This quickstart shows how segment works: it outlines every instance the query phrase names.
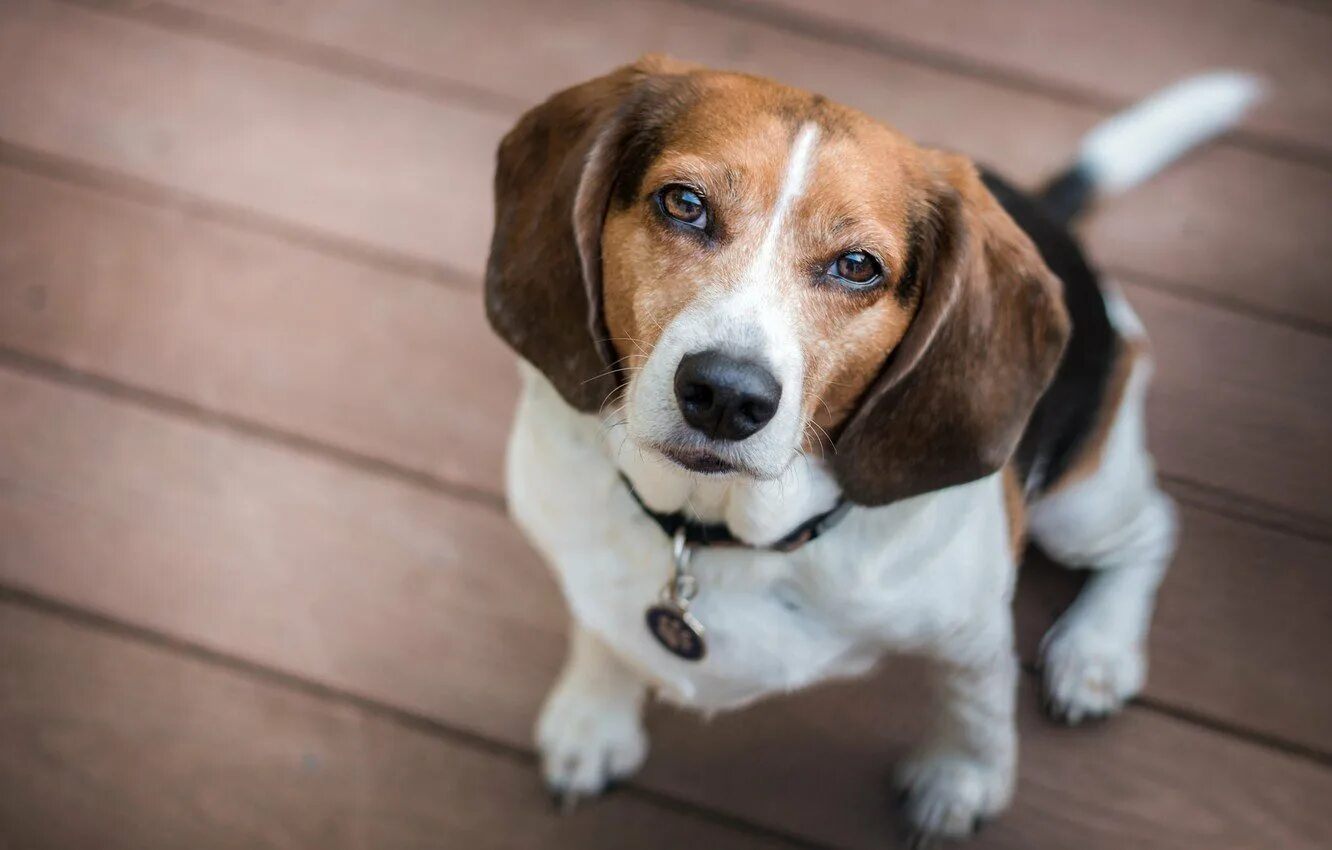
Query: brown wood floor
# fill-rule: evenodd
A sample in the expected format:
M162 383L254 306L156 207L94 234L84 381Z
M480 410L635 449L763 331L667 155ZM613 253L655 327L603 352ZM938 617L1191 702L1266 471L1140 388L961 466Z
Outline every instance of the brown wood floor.
M1116 720L1076 731L1049 726L1037 711L1034 675L1024 681L1022 783L1014 809L976 840L975 848L1330 848L1332 838L1332 236L1332 8L1316 0L618 0L468 0L0 0L0 848L362 848L891 847L895 828L886 777L923 718L914 670L821 689L712 721L656 710L649 768L623 790L566 818L552 812L535 773L528 728L562 657L563 611L554 583L505 518L499 486L502 446L517 386L511 359L484 327L477 290L489 233L492 156L497 139L526 105L650 49L776 76L861 107L924 140L964 150L1029 183L1062 164L1088 126L1138 96L1194 70L1232 66L1265 74L1270 95L1244 128L1095 215L1085 228L1094 257L1123 284L1153 333L1159 357L1150 433L1166 484L1183 506L1183 547L1161 594L1147 694ZM1035 563L1023 576L1019 605L1024 657L1071 594L1071 575Z

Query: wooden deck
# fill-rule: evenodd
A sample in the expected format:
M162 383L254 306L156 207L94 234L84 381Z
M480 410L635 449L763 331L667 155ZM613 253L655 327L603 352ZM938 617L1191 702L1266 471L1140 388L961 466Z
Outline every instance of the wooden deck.
M1070 731L1048 725L1035 707L1035 676L1024 679L1022 775L1016 807L971 845L977 848L1329 848L1332 838L1332 237L1332 8L1315 0L901 0L570 0L283 0L0 0L0 848L360 848L891 847L895 827L886 778L923 719L912 669L817 690L708 722L666 710L653 711L654 754L643 776L569 818L552 812L535 773L528 729L562 657L563 609L553 582L505 518L499 486L502 446L517 386L511 359L485 328L479 300L495 142L520 111L549 92L650 50L770 74L864 108L920 138L978 155L1019 180L1033 181L1064 162L1082 132L1114 109L1181 75L1220 65L1264 73L1270 96L1243 129L1096 215L1085 231L1095 258L1122 282L1152 331L1160 362L1150 421L1154 451L1184 519L1182 548L1161 595L1147 694L1112 723ZM1024 658L1073 590L1070 575L1036 564L1024 572L1018 605Z

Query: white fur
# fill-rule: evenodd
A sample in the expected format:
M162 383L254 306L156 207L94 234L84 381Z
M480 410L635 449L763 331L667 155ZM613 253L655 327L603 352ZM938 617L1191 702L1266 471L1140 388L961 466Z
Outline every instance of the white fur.
M803 433L803 355L795 330L799 323L793 307L781 297L783 276L794 274L797 264L785 258L788 213L802 193L815 158L819 132L816 124L805 123L794 138L777 199L753 247L752 260L735 281L719 281L703 290L664 330L644 366L631 376L625 413L632 442L650 451L668 445L704 448L758 479L777 479L792 463ZM741 442L709 441L685 423L674 395L674 374L685 355L716 349L736 358L755 361L769 368L782 387L781 399L773 419L754 435Z
M508 489L512 514L557 573L577 627L568 665L541 719L539 736L550 782L565 793L589 793L610 778L610 768L591 776L587 764L627 765L641 749L634 724L642 688L650 687L667 700L709 711L737 707L769 694L787 692L825 679L864 673L886 650L917 651L944 661L946 698L937 729L902 774L922 825L944 831L1000 809L1011 795L1016 749L1012 718L1015 670L1009 608L1015 573L998 475L876 509L854 508L835 531L790 554L726 548L698 550L692 563L701 588L691 608L707 630L708 656L698 664L673 657L650 636L642 617L671 574L670 541L633 500L621 480L617 456L638 490L660 510L686 509L703 519L726 519L753 541L775 539L836 499L837 490L821 461L801 457L775 482L698 477L637 451L610 421L572 411L543 376L524 365L524 391L508 450ZM605 712L614 731L585 729L586 718ZM969 789L954 795L953 779Z
M770 278L776 271L777 248L789 211L796 200L803 192L819 133L818 125L808 121L799 130L793 143L777 201L766 225L760 247L746 273L746 284L761 287L770 282Z
M1017 673L1010 614L1015 571L999 475L877 508L853 508L837 529L791 554L728 548L698 550L692 563L701 587L691 609L705 627L709 653L702 662L686 662L665 651L648 632L643 617L672 571L669 541L624 488L622 472L655 510L683 510L703 521L725 521L743 539L759 545L779 538L800 522L836 503L839 489L822 461L802 456L774 480L696 476L636 447L615 418L580 414L568 406L540 373L523 363L523 393L508 450L508 496L514 517L557 574L574 619L568 661L537 722L546 781L567 800L594 793L640 766L649 747L640 717L646 693L712 713L827 679L862 674L885 652L917 652L937 659L943 698L933 732L898 769L909 824L926 833L960 837L1007 805L1013 793L1017 754L1014 712ZM1072 722L1114 710L1141 688L1146 670L1144 644L1155 592L1174 544L1174 509L1158 488L1144 443L1143 403L1151 366L1144 357L1137 365L1112 428L1100 471L1033 504L1029 514L1031 534L1056 558L1097 570L1081 596L1052 629L1041 647L1048 695L1057 714ZM1126 302L1111 288L1106 304L1120 334L1139 338L1142 327Z
M1091 476L1038 500L1029 510L1028 520L1031 537L1059 562L1096 570L1079 596L1043 640L1041 652L1049 706L1056 715L1072 723L1113 712L1143 688L1147 670L1145 643L1157 589L1175 547L1176 521L1172 501L1160 491L1145 440L1145 398L1151 371L1151 360L1143 353L1135 364L1109 434L1100 465ZM1107 311L1119 332L1127 338L1143 340L1141 322L1116 289L1106 286Z
M542 755L542 769L549 787L562 789L568 802L603 791L607 782L633 773L641 766L648 752L648 741L641 716L647 688L643 681L622 668L619 661L595 636L575 623L572 629L568 659L562 674L544 703L535 735Z
M1122 192L1146 180L1188 150L1224 132L1238 123L1247 109L1261 95L1261 85L1255 76L1237 72L1214 72L1186 79L1156 93L1094 128L1084 139L1079 161L1098 188L1107 193Z

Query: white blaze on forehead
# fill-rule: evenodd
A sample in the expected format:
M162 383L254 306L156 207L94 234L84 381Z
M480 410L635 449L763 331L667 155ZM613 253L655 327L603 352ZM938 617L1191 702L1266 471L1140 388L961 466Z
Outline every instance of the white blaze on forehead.
M795 201L803 192L819 133L818 124L807 122L800 127L792 146L779 195L766 227L760 247L749 267L749 277L762 274L768 270L773 260L784 222Z
M714 285L677 314L659 339L644 367L632 378L627 412L628 431L636 445L659 446L700 439L685 423L673 390L674 376L683 357L696 352L719 350L730 356L762 363L780 383L783 392L775 416L753 436L736 443L713 446L722 456L758 479L780 479L797 455L804 424L802 416L804 358L797 331L799 323L789 299L775 297L776 284L782 276L779 248L790 211L804 190L814 160L819 128L812 121L799 127L789 151L775 204L766 218L757 249L737 285ZM692 479L685 477L686 492L697 496Z

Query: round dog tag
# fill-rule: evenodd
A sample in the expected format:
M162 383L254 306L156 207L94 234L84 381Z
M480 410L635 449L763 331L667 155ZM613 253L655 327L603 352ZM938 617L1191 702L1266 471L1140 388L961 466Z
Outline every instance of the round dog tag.
M666 649L675 655L689 661L699 661L705 656L706 648L703 636L704 629L690 613L675 602L667 600L651 607L647 611L645 617L648 628L659 643Z

